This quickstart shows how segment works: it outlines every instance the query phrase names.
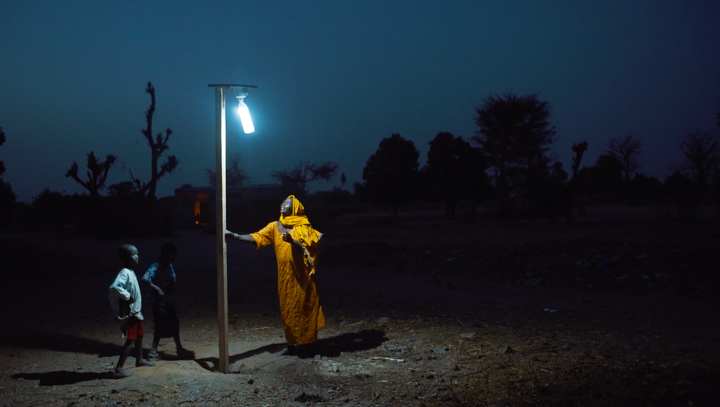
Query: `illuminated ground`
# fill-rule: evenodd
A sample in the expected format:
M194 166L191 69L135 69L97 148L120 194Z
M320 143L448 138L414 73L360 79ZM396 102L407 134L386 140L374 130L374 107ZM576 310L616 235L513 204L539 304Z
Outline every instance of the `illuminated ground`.
M720 241L716 222L642 222L606 217L604 222L561 224L490 221L466 224L414 213L393 226L376 216L347 216L322 230L328 235L318 271L320 291L328 321L317 350L299 357L276 357L283 342L278 310L273 253L232 242L229 247L230 277L231 375L216 374L217 341L213 236L200 232L183 232L172 239L181 250L175 265L181 282L176 295L183 342L196 353L195 360L175 360L174 346L166 340L160 345L164 358L155 368L131 368L133 377L113 381L111 373L121 341L107 302L107 289L118 269L114 254L121 241L84 241L49 235L1 235L4 280L0 342L0 405L148 405L357 406L570 405L574 406L713 405L718 398L719 343L717 246ZM165 239L135 239L144 268L150 265ZM146 350L153 324L148 313ZM590 214L584 220L600 220Z

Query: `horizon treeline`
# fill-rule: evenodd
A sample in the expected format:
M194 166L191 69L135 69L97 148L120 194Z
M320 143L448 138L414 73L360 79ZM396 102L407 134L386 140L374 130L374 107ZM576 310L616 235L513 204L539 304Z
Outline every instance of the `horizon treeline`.
M475 110L476 134L467 140L447 132L438 132L429 144L426 163L420 167L420 154L413 142L396 133L382 139L363 169L362 182L356 182L351 191L345 190L346 174L341 174L341 186L310 194L307 185L312 182L333 180L340 166L334 162L300 162L290 169L278 169L271 174L284 189L328 211L327 218L339 217L343 212L370 210L365 205L382 205L390 209L395 217L404 209L421 202L443 204L446 218L455 219L461 202L468 217L474 218L477 206L484 205L491 216L501 218L536 218L572 221L573 213L583 213L587 206L600 203L634 205L667 204L676 206L678 218L693 218L698 204L713 204L720 218L720 154L715 135L708 131L695 131L684 134L678 146L685 161L665 180L645 175L641 170L643 139L632 135L613 137L605 146L578 139L572 146L572 164L568 171L551 151L557 139L555 127L551 122L551 105L536 94L522 95L507 93L487 96ZM151 176L146 183L130 174L130 179L105 187L105 181L118 157L110 154L102 161L91 152L87 154L87 179L82 179L75 161L65 175L84 187L87 193L67 195L45 189L29 205L17 201L10 185L2 180L4 165L0 161L0 228L65 230L70 223L75 231L87 235L151 235L173 233L173 197L159 199L155 196L158 180L178 167L180 161L173 155L160 162L173 130L153 135L153 116L155 109L155 89L149 81L145 90L151 96L151 105L145 113L147 126L141 131L151 151ZM241 186L249 180L237 156L231 156L228 171L228 186ZM588 149L602 152L590 166L581 160ZM205 169L209 186L215 184L215 171ZM0 127L0 146L7 137Z

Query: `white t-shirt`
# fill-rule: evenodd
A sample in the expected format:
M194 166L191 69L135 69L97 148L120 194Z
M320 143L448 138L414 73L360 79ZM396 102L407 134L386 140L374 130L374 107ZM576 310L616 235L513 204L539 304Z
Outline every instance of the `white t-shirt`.
M130 304L130 315L140 320L144 320L141 312L142 306L141 292L136 275L131 269L123 268L118 274L113 284L109 288L109 298L111 306L115 315L120 317L120 308L118 298L127 301L132 297L135 301Z

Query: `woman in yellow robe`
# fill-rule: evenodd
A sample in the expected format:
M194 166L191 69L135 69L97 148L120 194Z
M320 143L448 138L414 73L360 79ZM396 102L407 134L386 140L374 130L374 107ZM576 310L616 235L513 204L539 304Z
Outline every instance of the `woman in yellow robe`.
M279 220L270 223L260 231L247 235L239 235L226 230L226 238L253 243L259 248L273 244L275 251L278 269L278 290L285 335L288 346L287 355L296 353L296 346L316 342L319 329L326 324L319 298L314 274L320 248L321 233L313 229L304 212L304 208L298 199L291 195L281 204Z

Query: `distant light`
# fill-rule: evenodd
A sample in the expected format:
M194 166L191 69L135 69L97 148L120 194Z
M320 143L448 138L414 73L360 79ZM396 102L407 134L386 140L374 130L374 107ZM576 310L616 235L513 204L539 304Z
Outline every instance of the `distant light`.
M248 134L254 132L254 126L250 114L249 110L246 104L244 103L243 98L238 98L239 103L238 108L238 113L240 117L242 125L244 132Z

